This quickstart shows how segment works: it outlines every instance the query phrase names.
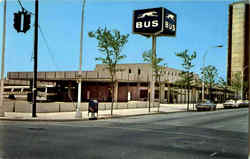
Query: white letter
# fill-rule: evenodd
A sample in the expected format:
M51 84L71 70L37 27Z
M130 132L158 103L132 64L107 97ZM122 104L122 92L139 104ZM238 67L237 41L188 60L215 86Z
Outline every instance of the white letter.
M175 25L173 25L173 29L171 30L175 31L176 29Z
M158 20L154 20L153 22L152 20L152 27L158 27Z
M147 28L149 28L151 23L150 22L150 21L147 22L146 20L144 23L144 27Z
M136 28L142 28L142 22L136 22Z
M168 30L169 24L168 26L168 21L165 21L165 28L167 28Z

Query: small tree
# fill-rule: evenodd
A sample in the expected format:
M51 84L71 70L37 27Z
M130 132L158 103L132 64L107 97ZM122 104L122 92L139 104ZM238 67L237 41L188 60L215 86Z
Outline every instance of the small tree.
M149 63L153 66L152 67L153 74L156 80L156 83L160 84L159 85L159 101L161 97L161 76L163 76L166 72L166 64L161 65L160 63L164 60L161 58L156 58L158 57L153 58L153 55L152 50L147 50L149 51L144 51L142 55L144 62ZM159 112L159 108L158 106L158 110Z
M225 100L227 95L226 94L228 87L227 81L222 77L219 77L218 82L218 87L222 89L223 89L223 93L224 99Z
M209 91L209 99L212 100L212 88L216 85L217 75L218 77L218 72L215 66L209 65L203 68L202 69L202 73L204 77L203 79L206 86L207 84Z
M121 54L122 49L124 46L128 41L129 34L123 35L120 34L120 31L116 30L112 30L112 31L109 30L105 27L104 29L99 27L95 32L90 32L88 33L89 37L94 38L98 40L98 49L100 52L102 56L95 59L98 61L100 61L104 64L105 64L107 69L108 69L111 76L112 88L112 95L111 114L112 117L113 113L114 93L114 86L117 81L116 80L116 72L121 70L116 68L117 64L123 59L127 57L126 56Z
M232 88L235 92L236 96L235 94L235 98L239 98L240 96L240 94L242 86L242 77L241 72L237 72L233 74L233 77L231 82Z
M175 55L183 60L182 67L183 65L184 71L181 72L180 76L181 80L179 82L183 85L185 85L188 91L188 96L187 111L189 111L189 99L190 85L191 83L194 79L193 71L192 73L191 70L194 66L194 64L192 64L193 59L197 58L196 57L196 53L195 51L190 55L188 54L188 50L184 50L184 51L179 53L175 53Z

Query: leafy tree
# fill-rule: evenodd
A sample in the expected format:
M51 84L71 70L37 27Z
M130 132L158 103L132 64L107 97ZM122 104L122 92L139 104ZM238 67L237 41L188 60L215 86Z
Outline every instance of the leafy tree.
M224 101L226 98L226 94L228 87L227 81L222 77L219 77L218 82L218 87L224 90L223 91Z
M212 100L211 97L212 99L212 89L216 84L217 77L218 75L218 71L215 66L209 65L203 68L202 69L202 74L204 78L203 79L206 86L208 86L209 92L209 99Z
M116 72L121 71L116 68L117 64L123 59L126 58L126 55L121 54L122 49L124 46L128 41L129 34L123 35L121 35L120 31L116 30L109 30L105 27L106 28L100 28L100 27L94 32L90 32L88 33L89 37L94 38L99 41L98 42L98 49L100 52L102 56L95 59L98 61L100 61L104 64L105 64L107 69L108 69L111 76L112 86L112 98L111 111L111 115L113 115L114 91L114 86L117 81L116 80Z
M233 77L231 82L232 88L236 93L238 95L236 95L237 97L235 98L239 98L241 95L241 91L243 91L242 93L246 92L248 89L248 81L243 81L241 72L237 72L233 74ZM245 94L242 94L242 98L246 97L245 96Z
M144 62L149 63L152 65L153 73L154 76L156 80L156 83L160 84L159 85L159 101L161 97L161 76L163 76L166 72L166 64L161 65L160 63L163 61L163 58L159 58L155 57L154 59L153 55L152 50L147 50L149 51L144 51L142 55ZM159 112L159 108L158 106L158 110Z
M189 111L189 99L190 85L191 83L194 79L193 71L192 73L191 70L194 66L194 64L192 64L193 59L197 58L196 57L196 53L195 51L190 55L188 54L188 50L184 50L183 52L175 53L176 56L182 59L183 62L182 65L184 69L185 70L181 72L180 77L181 78L179 82L182 84L180 85L186 86L186 87L188 90L188 96L187 111Z

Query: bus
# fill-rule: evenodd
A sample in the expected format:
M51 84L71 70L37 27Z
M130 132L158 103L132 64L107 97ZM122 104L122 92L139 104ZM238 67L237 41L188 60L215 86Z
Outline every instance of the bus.
M28 96L27 95L30 91L30 90L29 86L5 86L4 88L4 92L3 94L4 98L13 99L24 99Z
M39 86L37 89L37 95L36 100L39 102L51 102L56 101L58 97L57 88L53 85L42 85L44 86ZM32 100L32 92L30 92L29 94L28 92L27 100L31 102Z

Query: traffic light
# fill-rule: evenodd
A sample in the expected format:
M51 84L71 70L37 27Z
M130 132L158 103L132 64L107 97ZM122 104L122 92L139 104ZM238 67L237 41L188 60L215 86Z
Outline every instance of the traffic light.
M14 25L13 23L15 30L16 28L17 32L21 32L25 33L30 29L30 25L31 19L30 21L31 17L31 14L26 11L21 11L21 12L19 11L18 13L14 13Z
M31 19L30 21L31 15L26 12L24 13L24 17L23 30L21 30L25 33L30 29L30 25Z
M18 31L16 32L21 32L21 14L19 11L18 13L14 13L14 25L13 23L14 28Z

